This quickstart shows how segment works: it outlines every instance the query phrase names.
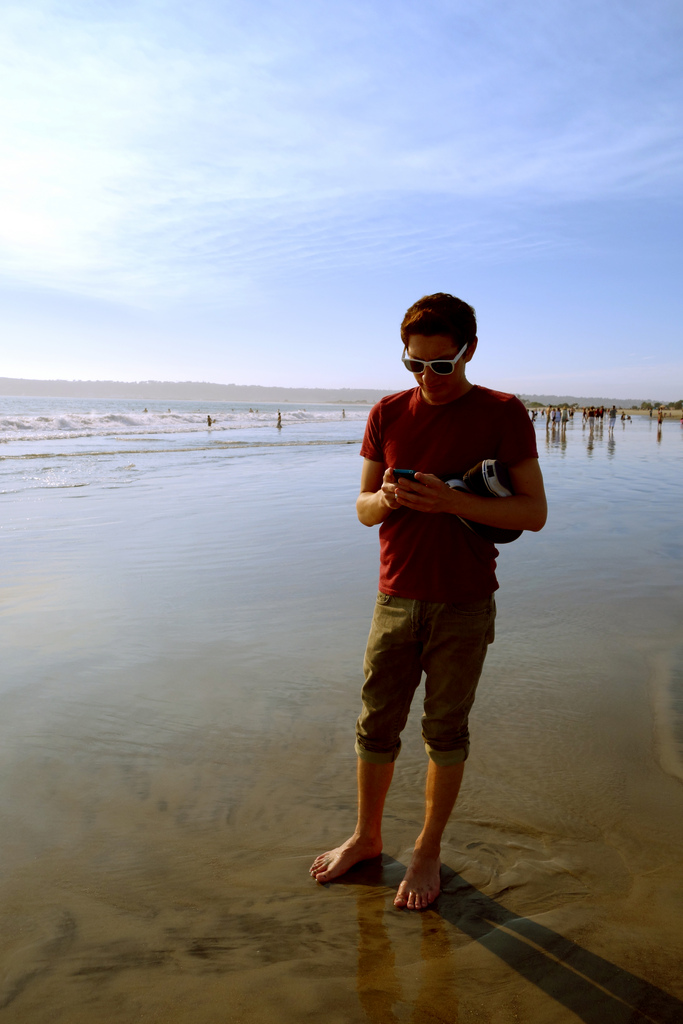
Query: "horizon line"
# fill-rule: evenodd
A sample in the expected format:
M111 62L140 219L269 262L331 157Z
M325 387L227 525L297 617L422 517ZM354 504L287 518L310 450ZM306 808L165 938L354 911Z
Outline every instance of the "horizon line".
M163 387L184 387L270 391L283 392L311 392L373 394L382 396L397 393L397 388L359 387L290 386L253 384L221 383L209 381L146 380L130 381L107 379L21 378L2 376L0 380L0 397L70 397L62 395L50 395L45 392L35 395L18 393L15 388L19 387L44 386L50 384L70 387L75 386L123 387L139 389L146 386ZM555 400L562 402L574 401L580 403L590 402L638 405L646 402L650 403L669 404L678 399L662 400L649 398L606 398L602 396L582 396L565 394L514 392L522 400L548 402ZM81 395L80 397L117 397L111 396ZM3 389L12 385L12 390L8 392ZM191 399L196 400L199 396L194 395ZM168 398L173 396L158 396ZM217 396L211 396L215 401Z

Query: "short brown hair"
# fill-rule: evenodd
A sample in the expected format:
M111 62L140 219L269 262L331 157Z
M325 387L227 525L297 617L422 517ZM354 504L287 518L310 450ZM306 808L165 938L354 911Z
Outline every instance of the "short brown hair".
M465 343L469 346L475 341L477 334L476 314L474 308L462 300L447 293L436 293L421 298L408 309L401 324L401 339L407 348L411 334L420 334L428 337L443 335L451 337L459 349Z

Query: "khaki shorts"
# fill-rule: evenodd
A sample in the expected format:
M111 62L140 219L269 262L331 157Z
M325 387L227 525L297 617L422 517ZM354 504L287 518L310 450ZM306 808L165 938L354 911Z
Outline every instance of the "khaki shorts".
M426 675L422 735L428 755L437 765L447 766L463 762L469 754L468 719L488 647L494 638L495 604L493 595L477 602L462 604L431 603L386 595L379 592L364 661L365 683L362 691L363 709L356 726L356 752L361 759L374 763L389 763L395 760L401 749L400 735L406 724L412 699L424 671Z

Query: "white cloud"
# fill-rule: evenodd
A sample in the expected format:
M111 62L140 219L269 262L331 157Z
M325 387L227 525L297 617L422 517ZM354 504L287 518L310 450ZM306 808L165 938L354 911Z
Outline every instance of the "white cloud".
M242 288L265 270L446 259L459 251L490 259L554 247L562 239L500 220L501 200L519 204L670 192L680 182L680 73L673 70L680 16L666 3L656 3L641 15L628 4L521 4L485 3L473 16L470 3L395 6L303 3L252 5L163 4L143 3L95 8L89 3L6 5L1 43L7 58L0 87L4 139L1 170L6 198L0 210L0 265L7 279L127 298Z

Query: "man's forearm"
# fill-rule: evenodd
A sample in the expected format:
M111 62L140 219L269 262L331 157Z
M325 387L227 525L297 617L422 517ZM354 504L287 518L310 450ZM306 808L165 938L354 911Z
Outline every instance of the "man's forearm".
M545 500L527 495L519 494L504 498L482 497L465 493L458 490L451 490L450 507L444 510L458 515L465 519L491 526L514 530L540 531L545 524L547 515L547 508Z
M358 518L361 523L369 527L377 525L384 521L393 510L387 504L383 497L381 489L378 491L365 491L361 492L357 499L356 506Z

